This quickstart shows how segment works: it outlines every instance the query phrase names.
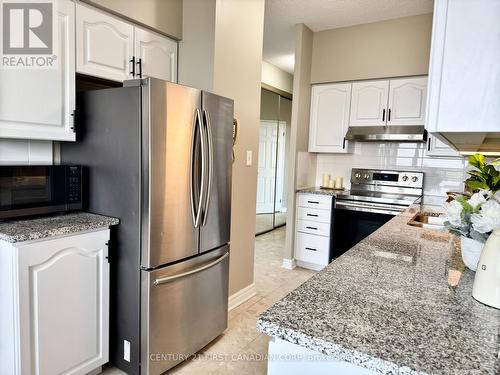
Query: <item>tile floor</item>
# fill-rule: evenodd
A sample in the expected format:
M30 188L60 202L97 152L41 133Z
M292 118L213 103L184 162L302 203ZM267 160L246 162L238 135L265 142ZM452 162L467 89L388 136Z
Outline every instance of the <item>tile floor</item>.
M282 256L282 251L285 241L285 228L283 227L256 238L254 277L257 293L254 297L229 312L229 321L227 330L216 340L200 351L199 355L171 369L167 374L183 375L214 374L229 374L248 375L266 374L266 368L267 364L263 355L267 354L268 337L256 330L256 319L259 314L312 276L315 272L300 268L289 270L281 268ZM102 374L107 375L122 375L122 371L112 368L108 368Z

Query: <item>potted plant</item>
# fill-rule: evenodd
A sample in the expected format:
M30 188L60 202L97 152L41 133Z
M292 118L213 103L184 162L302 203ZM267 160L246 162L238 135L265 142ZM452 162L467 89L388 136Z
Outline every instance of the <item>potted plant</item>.
M452 201L445 204L445 209L447 213L447 220L445 224L450 232L460 236L462 256L465 265L475 272L484 244L492 232L500 230L500 172L496 168L500 163L500 158L487 163L484 155L476 154L469 157L468 161L472 169L467 172L470 176L465 182L467 188L473 192L456 195Z

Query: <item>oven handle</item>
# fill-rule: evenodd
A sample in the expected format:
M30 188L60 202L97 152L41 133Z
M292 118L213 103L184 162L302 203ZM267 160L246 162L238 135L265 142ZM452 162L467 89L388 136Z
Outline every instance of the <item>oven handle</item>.
M405 208L397 208L393 206L381 205L374 204L368 203L353 203L341 201L336 200L335 209L344 209L349 210L366 212L373 213L377 213L393 215L397 215L402 212Z

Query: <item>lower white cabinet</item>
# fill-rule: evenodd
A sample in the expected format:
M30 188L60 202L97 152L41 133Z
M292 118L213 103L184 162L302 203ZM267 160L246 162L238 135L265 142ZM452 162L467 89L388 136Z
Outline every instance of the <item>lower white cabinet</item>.
M109 333L109 273L108 252L109 228L92 232L85 232L52 239L15 243L0 242L0 352L0 373L13 375L30 374L48 375L59 374L85 374L101 366L108 361Z
M296 212L297 219L296 223L295 246L294 257L297 265L314 270L320 270L330 263L331 226L332 204L332 196L328 195L298 193Z

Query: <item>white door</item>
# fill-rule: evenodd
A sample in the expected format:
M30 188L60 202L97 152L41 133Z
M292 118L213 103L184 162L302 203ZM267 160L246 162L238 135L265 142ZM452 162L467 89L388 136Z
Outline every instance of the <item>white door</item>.
M426 155L428 156L447 157L461 157L459 153L455 150L443 142L433 135L429 135L428 139Z
M56 24L54 42L55 49L54 53L57 57L56 68L24 69L0 69L0 138L14 138L75 141L75 135L73 125L73 114L75 107L75 65L74 20L75 4L67 0L59 0L57 4L55 18Z
M322 152L343 153L347 153L347 143L345 137L349 123L349 114L351 99L351 83L345 84L330 84L316 85L312 87L310 126L309 145L309 152Z
M277 122L267 121L261 121L260 129L259 144L258 169L257 194L256 214L269 213L273 213L274 207L275 185L276 163L277 141Z
M109 334L109 270L107 242L109 238L109 229L95 232L36 242L19 246L19 290L20 320L21 354L22 373L46 375L59 374L85 374L108 362Z
M76 26L77 72L88 75L116 81L121 81L132 78L132 61L134 50L134 27L126 22L97 10L78 4L76 10Z
M285 167L286 127L286 122L279 122L279 130L277 150L277 159L276 180L275 203L275 212L284 212L283 209L286 208L286 202L283 202L284 194L284 187Z
M135 27L135 53L136 63L140 63L140 68L143 78L152 77L174 82L177 82L177 42L166 37L153 32Z
M388 80L380 80L376 81L372 81L352 82L352 89L350 117L350 126L382 126L386 125L387 113L389 82Z
M416 78L407 78L390 80L389 87L389 101L387 117L387 125L425 125L425 118L427 91L427 77L418 77Z

